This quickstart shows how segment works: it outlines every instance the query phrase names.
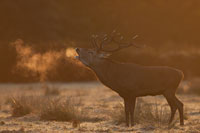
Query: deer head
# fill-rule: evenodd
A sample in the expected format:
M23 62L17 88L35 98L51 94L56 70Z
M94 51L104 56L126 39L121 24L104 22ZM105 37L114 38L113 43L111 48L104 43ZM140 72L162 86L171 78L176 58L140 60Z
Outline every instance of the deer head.
M99 61L108 57L113 53L127 47L134 46L138 48L140 47L134 44L135 43L127 42L122 42L123 40L123 36L122 36L118 33L117 35L115 31L110 35L105 34L104 36L100 37L96 35L93 35L92 38L92 44L93 48L92 49L80 48L76 48L76 53L77 51L78 56L75 57L80 60L83 64L89 67L95 65L93 64L98 64ZM104 49L105 45L111 44L109 43L114 43L118 46L112 49ZM138 36L136 36L131 39L134 39Z

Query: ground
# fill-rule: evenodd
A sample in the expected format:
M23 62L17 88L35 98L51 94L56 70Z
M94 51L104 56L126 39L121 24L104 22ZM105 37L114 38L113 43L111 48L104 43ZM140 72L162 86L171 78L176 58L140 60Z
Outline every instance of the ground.
M133 127L126 127L124 123L117 123L113 117L113 113L116 115L119 111L118 107L123 104L123 100L114 92L99 83L94 82L90 83L86 83L50 84L45 84L50 87L57 88L61 93L54 97L60 97L65 100L69 96L80 102L77 104L90 118L90 120L84 121L77 121L77 125L74 126L75 123L71 121L53 121L41 120L40 116L35 113L30 113L26 115L19 117L12 117L12 107L8 103L8 99L13 97L22 96L41 96L46 97L44 94L44 90L41 84L1 84L0 87L0 132L6 131L21 132L28 132L32 133L46 132L50 133L56 132L60 133L81 132L140 132L176 132L178 133L183 132L192 133L196 133L200 132L200 96L190 94L190 95L183 94L176 96L184 103L186 118L184 127L179 125L178 111L177 114L177 118L172 127L169 127L168 124L163 124L159 126L150 122L146 123L138 123ZM161 96L151 97L150 96L142 98L146 103L151 104L156 104L160 107L167 107L165 109L169 110L166 100ZM45 106L45 103L42 104Z

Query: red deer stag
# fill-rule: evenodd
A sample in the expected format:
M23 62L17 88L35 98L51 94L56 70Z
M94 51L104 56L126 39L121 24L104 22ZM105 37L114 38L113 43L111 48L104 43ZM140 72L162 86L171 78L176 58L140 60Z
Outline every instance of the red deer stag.
M119 50L132 46L139 47L132 43L126 43L122 42L118 35L115 32L110 35L106 35L102 38L97 36L93 38L93 43L94 49L76 48L76 51L78 55L76 58L80 60L83 64L93 70L98 78L103 84L119 94L124 100L125 111L126 121L126 125L129 126L129 122L133 127L134 123L134 111L136 99L138 97L151 95L152 96L159 95L163 95L166 99L170 107L171 111L171 115L169 120L169 124L171 123L174 117L176 110L178 109L180 117L180 125L184 125L183 110L183 103L177 98L175 94L178 87L180 83L184 76L182 71L171 67L163 66L144 66L132 63L120 63L112 60L108 58L110 54ZM105 45L111 43L115 43L118 47L111 50L110 48L106 50Z

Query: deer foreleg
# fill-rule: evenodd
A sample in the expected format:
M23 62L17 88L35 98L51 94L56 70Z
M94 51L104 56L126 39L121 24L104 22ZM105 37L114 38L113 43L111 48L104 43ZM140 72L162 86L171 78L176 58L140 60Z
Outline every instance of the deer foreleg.
M130 110L131 122L131 126L134 126L134 111L135 107L136 97L134 97L133 99L132 97L130 104L131 102L130 106Z

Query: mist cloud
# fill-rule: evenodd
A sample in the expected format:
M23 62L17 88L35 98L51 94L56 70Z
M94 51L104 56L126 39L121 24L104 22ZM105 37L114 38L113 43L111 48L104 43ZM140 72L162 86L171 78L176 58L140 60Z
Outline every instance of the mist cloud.
M29 45L25 45L23 40L19 39L14 42L10 44L14 47L15 47L17 54L17 63L16 65L17 69L21 69L29 73L35 74L39 75L39 78L41 82L45 82L43 81L47 80L47 76L48 72L56 71L56 69L60 63L59 62L64 60L75 64L80 65L80 64L76 59L75 61L74 56L76 56L76 53L74 49L72 48L62 49L59 51L50 50L46 52L42 53L35 52L33 48Z

